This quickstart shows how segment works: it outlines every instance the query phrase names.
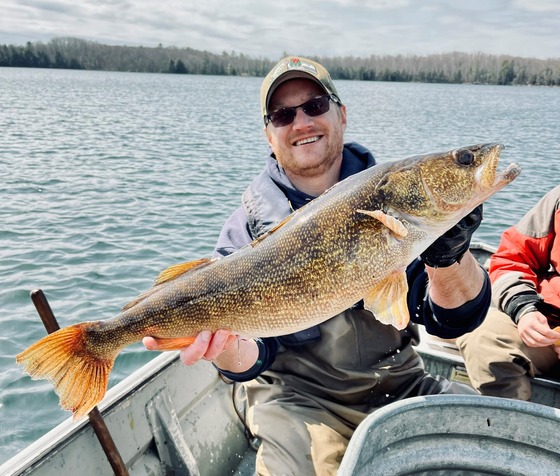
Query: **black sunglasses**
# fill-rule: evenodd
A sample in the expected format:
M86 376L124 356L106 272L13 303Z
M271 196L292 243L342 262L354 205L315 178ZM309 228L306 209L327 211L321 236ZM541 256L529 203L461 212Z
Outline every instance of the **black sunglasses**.
M322 115L328 112L330 108L330 101L332 101L339 105L342 103L333 95L324 95L309 100L297 106L280 108L265 116L264 119L265 127L270 123L272 123L274 127L283 127L292 124L296 116L296 111L298 108L302 108L303 112L310 117L314 117Z

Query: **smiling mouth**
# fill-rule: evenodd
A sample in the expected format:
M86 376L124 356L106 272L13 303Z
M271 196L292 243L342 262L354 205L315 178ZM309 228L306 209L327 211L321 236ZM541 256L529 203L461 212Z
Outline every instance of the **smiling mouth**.
M319 136L313 136L315 137L311 137L304 139L300 140L294 143L294 146L299 146L307 144L316 142L317 141L322 137Z

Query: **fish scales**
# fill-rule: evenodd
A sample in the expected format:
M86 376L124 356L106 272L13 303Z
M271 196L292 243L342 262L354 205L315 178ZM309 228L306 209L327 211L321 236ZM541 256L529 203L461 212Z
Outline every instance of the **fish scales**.
M17 360L33 378L47 378L53 383L64 408L71 410L76 418L87 413L103 396L115 357L122 348L149 335L154 336L164 348L173 349L194 338L202 330L227 329L243 337L263 337L284 335L311 327L330 318L364 298L365 307L383 322L402 329L408 322L406 307L406 267L435 240L474 208L516 178L521 170L513 163L502 174L497 173L498 159L503 146L499 144L481 144L434 154L427 154L375 166L340 182L251 244L224 258L209 259L173 266L163 272L151 289L123 308L122 312L111 319L81 323L60 330L40 340L17 356Z

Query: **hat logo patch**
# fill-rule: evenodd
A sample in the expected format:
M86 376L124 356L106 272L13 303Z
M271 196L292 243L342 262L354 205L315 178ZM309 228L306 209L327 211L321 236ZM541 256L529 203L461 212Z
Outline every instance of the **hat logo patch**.
M302 62L299 58L291 58L287 65L287 69L290 70L294 69L297 70L305 71L315 76L319 75L318 74L317 69L312 65L311 64Z
M297 70L306 72L314 76L318 76L318 72L316 68L311 64L302 62L299 58L295 58L295 57L277 67L273 73L270 78L270 83L274 82L279 76L286 72L290 70Z

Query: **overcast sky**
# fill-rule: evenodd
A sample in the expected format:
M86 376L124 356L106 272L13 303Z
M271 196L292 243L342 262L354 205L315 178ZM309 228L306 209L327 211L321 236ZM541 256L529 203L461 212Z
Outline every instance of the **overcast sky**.
M257 58L278 59L285 53L312 56L356 56L410 54L423 55L453 51L478 52L540 58L560 58L560 0L238 0L0 0L0 44L24 45L29 40L46 42L55 37L71 36L107 44L188 47L220 54L224 51L241 53Z

